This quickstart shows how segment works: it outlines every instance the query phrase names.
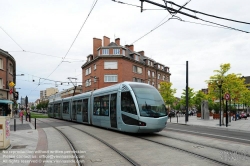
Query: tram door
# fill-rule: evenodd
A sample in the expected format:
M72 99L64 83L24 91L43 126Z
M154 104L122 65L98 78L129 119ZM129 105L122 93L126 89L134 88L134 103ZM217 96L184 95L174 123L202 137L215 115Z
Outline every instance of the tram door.
M83 122L88 122L88 99L84 99L83 102L83 106L82 110L83 114L82 112L83 119Z
M117 128L117 108L116 110L117 106L116 104L117 100L117 94L111 94L110 101L110 119L111 127L116 128Z
M75 121L76 121L76 113L77 105L77 101L75 101L73 102L72 111L72 120Z

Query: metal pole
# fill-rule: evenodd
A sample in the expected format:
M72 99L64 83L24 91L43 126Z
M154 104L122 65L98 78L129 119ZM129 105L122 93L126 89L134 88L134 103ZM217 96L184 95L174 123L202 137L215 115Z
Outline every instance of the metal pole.
M36 129L36 117L35 119L35 131Z
M178 114L177 116L177 124L178 122Z
M188 120L188 106L189 108L188 103L188 61L186 61L186 108L185 121L187 124Z
M228 100L226 100L226 127L228 127Z
M221 85L219 85L220 91L220 114L219 118L220 116L220 121L219 122L221 127Z
M16 131L16 119L14 119L14 131Z

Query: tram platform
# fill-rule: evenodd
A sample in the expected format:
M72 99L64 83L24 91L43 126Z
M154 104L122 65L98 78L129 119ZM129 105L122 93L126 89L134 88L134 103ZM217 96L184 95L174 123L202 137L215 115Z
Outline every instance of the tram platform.
M167 123L171 123L178 124L186 125L205 126L211 128L215 128L225 130L230 130L243 131L250 132L250 120L249 116L248 119L242 119L234 121L233 119L229 120L228 125L227 127L226 124L226 120L224 117L224 124L222 121L220 126L219 119L214 119L212 118L214 117L210 116L209 120L205 120L197 117L195 116L190 116L189 115L187 123L185 120L185 116L184 116L177 117L171 117L171 119L169 118Z

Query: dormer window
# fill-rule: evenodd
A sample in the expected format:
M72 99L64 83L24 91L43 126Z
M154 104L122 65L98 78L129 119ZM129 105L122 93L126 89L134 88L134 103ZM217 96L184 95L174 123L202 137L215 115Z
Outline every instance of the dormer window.
M162 66L162 70L164 70L164 66Z
M162 66L158 64L158 69L162 68L160 67Z
M154 66L153 62L151 62L151 66Z
M120 49L113 49L113 54L115 55L119 55L120 53Z
M109 49L102 49L102 55L108 55L109 53Z
M151 63L148 59L148 65L150 66Z
M138 61L139 61L139 56L138 55L134 55L135 60Z

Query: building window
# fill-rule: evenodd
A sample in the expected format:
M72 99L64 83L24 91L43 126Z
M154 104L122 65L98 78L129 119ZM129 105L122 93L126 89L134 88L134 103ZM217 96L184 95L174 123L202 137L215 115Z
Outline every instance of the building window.
M96 64L94 64L94 70L96 70Z
M85 85L86 87L91 86L91 79L89 79L85 81Z
M162 70L164 70L164 66L162 66Z
M117 82L118 78L117 80L118 76L116 75L104 75L104 82Z
M113 54L115 55L119 55L120 53L120 49L113 49Z
M151 63L148 59L148 65L150 66Z
M86 68L86 75L92 74L91 73L91 68L90 66L87 70Z
M138 55L134 55L135 60L138 61L139 61L139 56Z
M123 50L123 54L125 57L125 50Z
M0 89L3 89L3 81L1 77L0 80Z
M10 62L9 67L9 73L12 74L13 74L13 66Z
M104 69L118 69L117 64L117 62L104 62Z
M3 69L3 61L1 57L0 60L0 69Z
M155 75L153 71L152 73L152 77L155 77Z
M160 79L161 75L159 73L158 75L158 79Z
M140 74L142 73L142 68L137 66L133 66L133 72Z
M162 66L158 64L158 69L162 68L160 67Z
M160 84L158 84L158 89L160 89Z
M151 62L151 66L154 66L153 62Z
M102 55L108 55L109 53L109 49L102 49Z
M150 78L151 74L150 70L148 70L148 71L148 75Z
M163 80L165 80L165 74L163 77Z
M139 78L133 78L133 82L143 82L143 80Z

